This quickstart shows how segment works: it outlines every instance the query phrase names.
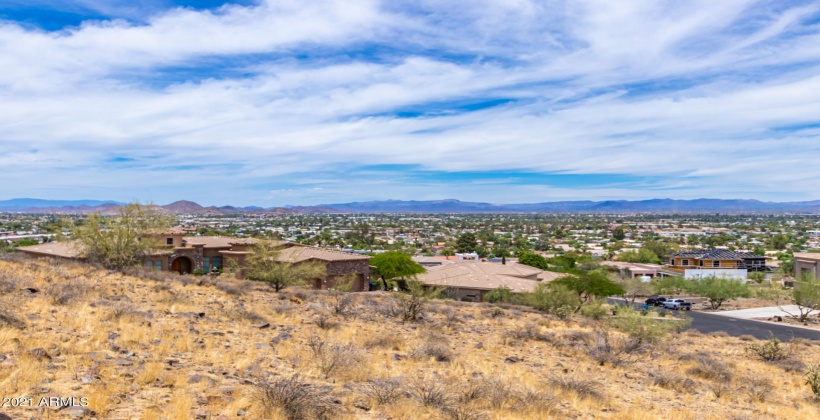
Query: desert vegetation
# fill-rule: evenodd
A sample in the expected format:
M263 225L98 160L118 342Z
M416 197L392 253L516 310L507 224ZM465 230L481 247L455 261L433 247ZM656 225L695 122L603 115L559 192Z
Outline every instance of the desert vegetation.
M5 407L2 412L16 418L51 418L92 417L110 419L270 419L370 418L374 419L631 418L818 418L820 409L813 394L819 389L820 346L809 341L771 342L678 330L686 323L592 301L577 313L555 313L512 304L468 303L433 298L420 290L406 295L384 292L350 294L288 287L277 293L265 283L210 276L187 276L130 269L125 273L76 263L28 260L10 254L0 261L0 384L3 396L88 397L89 406L69 409ZM545 308L557 307L547 296Z

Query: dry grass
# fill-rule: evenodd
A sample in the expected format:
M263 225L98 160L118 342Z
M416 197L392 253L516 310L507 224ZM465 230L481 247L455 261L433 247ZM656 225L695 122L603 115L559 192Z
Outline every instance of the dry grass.
M0 260L0 395L86 397L98 419L136 419L248 418L253 419L321 418L462 419L645 418L647 412L654 417L687 418L820 418L820 410L802 376L803 368L820 360L820 346L799 342L787 363L770 363L749 356L745 348L759 340L687 333L675 337L675 347L637 348L621 333L601 330L603 323L578 319L568 323L521 307L435 301L420 322L405 322L392 315L388 293L357 294L342 301L330 293L296 289L277 294L257 284L221 278L198 278L135 271L130 276L77 264L50 261ZM15 418L67 418L62 412L8 407L4 412Z

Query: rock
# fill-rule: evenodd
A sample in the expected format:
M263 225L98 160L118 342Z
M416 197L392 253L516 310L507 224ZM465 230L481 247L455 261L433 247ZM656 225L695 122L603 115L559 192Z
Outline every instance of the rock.
M399 361L405 359L405 356L400 354L396 354L398 353L394 354L393 355L393 360Z
M108 340L114 340L118 338L119 338L120 335L118 331L113 331L108 333Z
M483 342L481 342L477 343L474 347L476 349L482 349L484 347Z
M245 416L247 415L247 411L242 409L238 410L237 409L236 416Z
M41 348L35 348L29 351L29 352L31 356L37 360L50 359L51 359L51 357L45 349Z
M119 358L121 359L116 359L114 363L119 366L131 366L134 364L133 361L131 361L127 359Z
M772 319L773 321L778 322L782 322L782 317L780 316L774 316Z
M225 332L219 331L210 331L206 334L210 335L223 336L225 335Z
M522 360L524 359L514 356L509 356L511 357L507 357L505 360L506 363L516 363L524 361Z
M270 327L270 324L266 322L261 322L263 323L253 324L251 325L252 327L262 329Z
M24 290L28 291L31 294L35 294L39 292L39 290L35 288L25 288Z
M196 419L205 419L208 417L207 412L206 410L202 409L197 409L199 410L195 410L194 414Z
M270 345L265 343L257 343L253 346L258 349L265 349L267 350L272 349L274 348Z
M0 362L5 361L7 358L7 356L3 354L0 354ZM0 420L2 420L1 418Z
M0 413L0 420L14 420L11 417L3 413Z
M92 377L84 376L79 378L82 383L85 384L89 384L93 383L93 379Z
M77 406L71 406L60 410L61 413L69 416L73 418L88 416L92 416L96 414L93 411L83 407Z

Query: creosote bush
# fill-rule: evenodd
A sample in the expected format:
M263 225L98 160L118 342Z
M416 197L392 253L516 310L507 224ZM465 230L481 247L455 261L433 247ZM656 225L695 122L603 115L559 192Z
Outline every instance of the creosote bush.
M746 351L758 357L762 360L769 362L781 361L789 357L789 351L773 334L771 337L763 342L750 344L746 346Z
M269 415L279 409L290 420L299 420L322 419L328 418L332 411L332 405L325 390L312 383L301 381L299 373L286 378L281 378L271 381L267 379L257 379L256 384L256 396Z

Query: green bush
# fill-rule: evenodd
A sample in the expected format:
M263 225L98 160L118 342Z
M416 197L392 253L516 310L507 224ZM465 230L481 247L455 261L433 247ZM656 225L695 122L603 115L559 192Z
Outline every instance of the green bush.
M617 315L609 320L609 324L614 328L621 331L638 340L638 343L653 343L658 341L672 331L679 331L691 323L691 319L658 319L653 317L643 316L631 306L618 306Z
M568 320L573 312L578 307L580 302L576 293L565 286L552 284L538 284L533 292L526 295L527 303L536 309L555 315L564 320Z
M201 276L205 274L204 270L202 269L196 269L192 271L192 275L199 276Z
M502 286L489 292L484 296L484 301L492 303L508 303L512 301L514 295L511 289L505 286Z
M789 356L789 352L773 334L766 340L759 344L756 343L747 345L746 350L763 360L768 362L784 360Z
M606 305L603 299L595 299L588 305L582 306L580 310L580 314L585 317L596 320L604 319L609 311L608 305Z
M806 384L810 386L815 397L820 397L820 363L810 366L804 377L806 381Z

